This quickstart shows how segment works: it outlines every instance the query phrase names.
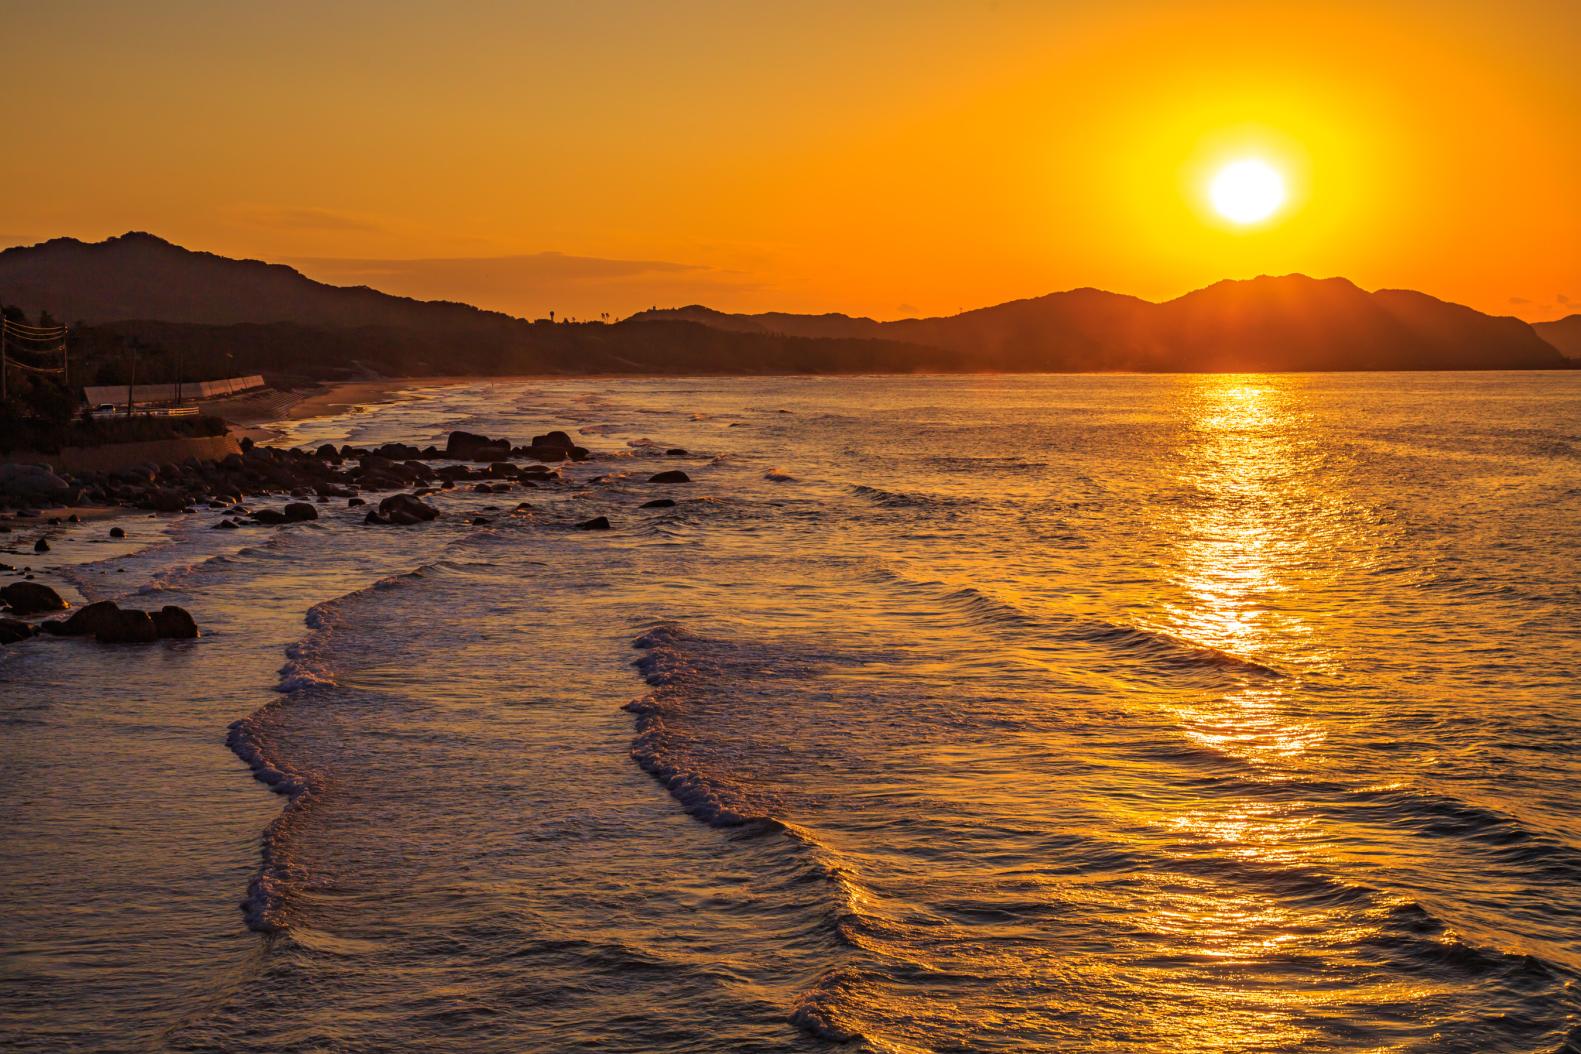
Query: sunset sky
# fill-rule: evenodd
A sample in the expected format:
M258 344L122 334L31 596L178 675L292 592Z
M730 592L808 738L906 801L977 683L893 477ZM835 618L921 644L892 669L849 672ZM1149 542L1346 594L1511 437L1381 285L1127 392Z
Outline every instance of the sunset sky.
M316 278L535 314L586 316L697 302L734 310L842 311L884 317L944 313L1087 284L1162 300L1222 278L1286 272L1347 276L1366 288L1413 287L1490 312L1543 320L1581 311L1581 3L1526 1L1343 4L1051 2L577 4L370 2L241 4L22 2L6 2L7 157L0 167L0 244L147 230L192 248L292 263ZM1285 180L1289 200L1269 221L1238 227L1211 210L1207 186L1221 165L1248 156L1268 162Z

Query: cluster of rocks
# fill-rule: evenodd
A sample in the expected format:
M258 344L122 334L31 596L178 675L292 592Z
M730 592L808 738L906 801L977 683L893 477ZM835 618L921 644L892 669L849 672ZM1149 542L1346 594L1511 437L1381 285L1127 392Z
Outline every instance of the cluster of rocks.
M451 433L444 449L390 443L373 449L325 444L311 452L243 443L244 452L209 462L191 457L179 463L148 464L112 471L65 475L38 465L0 465L0 505L24 509L80 504L117 505L163 512L193 512L202 504L229 506L260 496L285 495L299 499L351 499L361 491L386 491L426 485L452 490L458 483L475 481L504 490L499 484L540 485L560 478L547 464L587 459L589 452L560 430L537 436L526 446L460 431ZM283 523L315 518L299 509L239 513L258 523ZM441 459L472 463L431 468L425 461ZM530 460L538 464L517 465L511 459Z
M551 431L520 447L507 440L457 430L449 434L444 449L391 442L374 448L327 444L310 451L260 446L244 440L242 452L217 460L141 466L115 471L64 476L41 466L0 464L0 506L21 507L18 517L37 516L30 508L85 503L126 506L162 512L196 513L201 505L223 513L214 529L287 525L318 520L318 506L342 498L350 508L369 505L363 493L394 491L365 512L363 523L372 526L410 526L439 518L440 511L423 497L467 484L477 493L503 493L515 488L535 488L565 483L559 463L583 461L591 455L562 431ZM198 629L188 613L174 606L155 612L124 609L109 601L88 605L70 617L34 625L18 617L0 617L0 643L11 643L40 632L61 636L91 636L102 642L134 642L195 637ZM0 588L0 614L23 616L66 610L68 606L51 588L28 580ZM692 481L684 471L666 470L647 477L651 484L684 484ZM602 515L574 524L579 531L611 530L611 520ZM277 495L291 498L279 508L247 505ZM669 497L643 502L641 509L672 508L677 503ZM533 512L525 501L515 506L517 515ZM48 542L38 538L34 550L48 552ZM111 526L111 538L125 537L123 528ZM470 522L487 525L489 519L476 515ZM678 447L666 453L684 455Z
M0 619L0 644L12 644L41 632L56 636L90 636L102 643L149 643L162 639L192 639L199 635L195 621L185 609L170 604L156 611L122 608L112 601L102 601L86 605L67 618L46 620L35 625L15 616L34 616L67 610L70 605L53 589L40 583L23 581L0 587L0 598L8 614Z

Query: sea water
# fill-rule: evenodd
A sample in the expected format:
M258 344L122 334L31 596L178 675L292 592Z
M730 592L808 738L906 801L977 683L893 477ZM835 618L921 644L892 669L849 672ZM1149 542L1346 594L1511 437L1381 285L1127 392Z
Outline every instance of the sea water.
M0 652L0 1048L13 1050L349 1051L1562 1051L1581 1045L1581 377L1572 373L567 380L507 381L414 390L404 402L286 426L290 444L436 442L455 427L514 440L560 426L595 452L558 487L437 494L437 522L379 529L337 500L309 525L211 532L219 513L137 520L142 544L69 571L82 595L189 607L205 635L141 648L42 638ZM692 484L646 482L679 467ZM608 533L571 526L607 514Z

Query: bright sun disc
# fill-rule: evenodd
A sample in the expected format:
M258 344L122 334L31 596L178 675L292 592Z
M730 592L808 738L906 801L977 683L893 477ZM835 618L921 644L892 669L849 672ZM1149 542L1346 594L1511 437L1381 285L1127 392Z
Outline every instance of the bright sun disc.
M1210 186L1210 197L1214 208L1219 214L1233 222L1243 224L1255 223L1272 215L1285 200L1285 188L1283 179L1273 167L1260 160L1240 160L1227 165L1216 174Z

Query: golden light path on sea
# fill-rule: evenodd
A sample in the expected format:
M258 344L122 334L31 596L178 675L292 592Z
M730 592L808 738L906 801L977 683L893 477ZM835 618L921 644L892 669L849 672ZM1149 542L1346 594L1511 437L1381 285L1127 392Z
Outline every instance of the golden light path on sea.
M1281 669L1280 657L1311 650L1316 627L1301 621L1274 618L1275 598L1295 588L1292 571L1308 564L1320 495L1311 492L1314 451L1303 442L1300 392L1284 378L1198 375L1185 380L1182 398L1192 410L1177 482L1205 496L1195 517L1176 524L1179 601L1162 606L1159 632L1236 658ZM1163 942L1162 955L1209 963L1219 982L1184 1000L1178 991L1146 1008L1157 1029L1184 1050L1222 1052L1297 1048L1315 1038L1311 1029L1298 1023L1323 996L1312 988L1300 993L1258 982L1259 966L1267 960L1297 958L1316 952L1315 944L1351 939L1362 932L1353 913L1340 908L1293 907L1277 898L1214 880L1207 874L1163 887L1151 919ZM1303 719L1291 699L1290 678L1269 676L1250 666L1237 689L1172 703L1173 719L1187 741L1242 763L1259 778L1282 781L1312 764L1325 739L1321 726ZM1179 812L1164 804L1151 818L1183 861L1201 859L1204 852L1248 871L1299 868L1324 857L1325 835L1295 800L1204 796Z

